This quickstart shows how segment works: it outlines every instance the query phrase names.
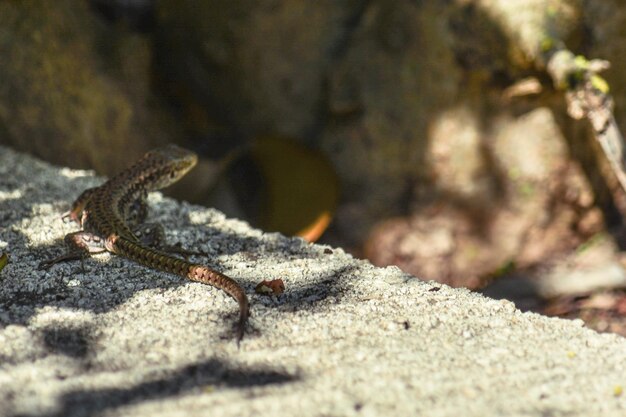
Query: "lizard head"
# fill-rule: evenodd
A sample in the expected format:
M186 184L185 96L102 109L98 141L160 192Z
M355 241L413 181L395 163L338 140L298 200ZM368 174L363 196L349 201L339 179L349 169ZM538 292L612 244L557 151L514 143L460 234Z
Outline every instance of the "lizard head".
M145 178L147 181L146 188L153 190L164 188L177 181L195 166L198 160L197 155L193 152L172 144L152 150L145 154L139 163L146 174Z

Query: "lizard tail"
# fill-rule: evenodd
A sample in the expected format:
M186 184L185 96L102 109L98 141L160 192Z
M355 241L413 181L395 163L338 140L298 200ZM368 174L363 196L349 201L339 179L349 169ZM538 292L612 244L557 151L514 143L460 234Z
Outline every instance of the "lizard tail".
M181 276L191 280L211 285L219 289L223 290L237 301L239 305L240 314L237 333L237 344L243 338L244 330L249 317L249 302L245 292L241 286L233 279L219 272L213 270L203 265L188 262L184 260L174 257L167 253L118 237L115 241L113 247L115 253L128 258L145 266Z

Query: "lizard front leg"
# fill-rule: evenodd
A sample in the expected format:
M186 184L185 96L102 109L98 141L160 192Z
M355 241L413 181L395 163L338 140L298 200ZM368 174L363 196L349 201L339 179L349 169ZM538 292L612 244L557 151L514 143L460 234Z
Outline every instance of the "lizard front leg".
M64 240L69 250L64 254L55 258L43 261L39 265L39 269L48 269L52 266L58 263L82 259L92 254L101 253L106 251L103 241L99 236L85 231L80 231L78 232L70 233L65 236Z
M142 195L137 198L130 204L122 204L125 208L123 215L125 221L127 225L132 228L137 227L141 227L140 225L144 222L147 217L148 213L148 205L146 201L146 197Z
M62 219L64 220L68 219L77 223L81 224L81 220L83 212L83 210L93 195L101 187L94 187L84 191L73 203L71 209L67 212L63 214Z

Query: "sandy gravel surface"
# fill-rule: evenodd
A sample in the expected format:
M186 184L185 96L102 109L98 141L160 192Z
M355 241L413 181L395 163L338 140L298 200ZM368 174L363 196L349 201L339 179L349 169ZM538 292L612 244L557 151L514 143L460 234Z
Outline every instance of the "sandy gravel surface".
M626 416L626 362L626 340L616 335L601 335L583 327L582 322L553 319L517 311L513 304L417 279L394 268L380 269L346 255L341 249L320 246L255 230L214 210L178 203L155 194L151 196L151 220L164 224L170 242L210 254L209 258L195 258L238 279L247 290L252 304L252 321L239 350L235 344L233 324L237 316L237 304L220 290L136 265L127 260L106 254L40 271L37 263L62 252L62 237L77 226L61 222L60 215L83 189L103 181L86 172L55 168L0 146L0 250L9 253L10 263L0 274L0 416L396 416ZM282 296L271 298L254 294L254 286L263 279L283 279L287 289Z

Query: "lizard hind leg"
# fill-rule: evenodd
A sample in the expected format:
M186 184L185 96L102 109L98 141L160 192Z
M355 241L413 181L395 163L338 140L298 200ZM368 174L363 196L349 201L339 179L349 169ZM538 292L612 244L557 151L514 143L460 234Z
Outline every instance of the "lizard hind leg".
M165 238L165 233L162 225L155 223L143 223L136 226L132 231L142 244L146 246L159 249L164 246Z
M107 250L106 249L102 240L99 236L83 231L70 233L65 236L64 240L68 250L66 253L55 258L42 261L39 265L39 269L48 269L55 264L75 260L82 260L91 254L101 253Z
M183 256L186 259L193 255L202 256L207 256L207 254L203 252L193 251L188 250L181 247L180 243L173 245L168 245L166 241L163 226L157 223L143 223L135 228L133 232L135 235L143 245L156 249Z

